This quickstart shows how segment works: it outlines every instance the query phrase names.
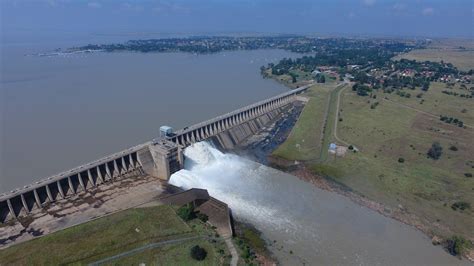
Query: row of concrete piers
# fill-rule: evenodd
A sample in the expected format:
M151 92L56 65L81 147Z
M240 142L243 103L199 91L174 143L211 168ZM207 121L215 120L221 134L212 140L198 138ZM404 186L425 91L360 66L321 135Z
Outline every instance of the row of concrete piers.
M16 192L14 191L7 195L0 197L0 222L3 223L8 220L16 218L20 216L27 215L36 208L40 209L49 204L61 199L65 199L73 196L81 192L85 192L103 184L117 180L130 175L140 175L142 171L142 167L136 151L116 157L113 157L103 162L85 166L81 168L64 173L64 174L40 181Z
M192 126L176 132L175 136L169 137L170 141L175 143L180 146L185 147L208 138L216 135L233 127L241 124L269 112L282 107L292 102L296 95L306 90L309 86L305 86L263 101L244 107L232 112L215 118Z

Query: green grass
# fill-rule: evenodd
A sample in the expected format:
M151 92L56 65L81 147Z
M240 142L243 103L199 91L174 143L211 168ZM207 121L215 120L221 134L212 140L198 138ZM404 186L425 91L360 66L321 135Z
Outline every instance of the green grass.
M396 60L402 58L411 59L409 60L425 61L450 62L461 70L467 71L474 68L474 41L467 39L438 39L433 41L426 49L419 49L413 50L408 53L402 54L394 58ZM463 47L465 49L459 49L459 47Z
M323 169L337 170L337 174L329 173L335 180L369 197L392 207L400 205L432 223L440 223L442 227L432 227L436 233L447 236L454 232L473 238L474 219L472 211L456 212L449 207L454 201L463 200L474 204L474 179L462 176L466 172L474 172L471 166L473 147L471 143L474 138L474 132L447 125L439 125L437 119L424 116L410 109L402 108L396 104L382 101L383 94L378 95L376 100L365 97L360 97L349 91L345 91L342 105L344 121L338 124L338 135L360 149L359 153L348 152L344 158L332 159L326 163ZM445 149L441 159L437 161L427 158L426 153L433 141L439 141ZM448 95L444 95L444 102L439 101L439 105L450 105ZM459 151L451 151L447 148L454 143L458 147ZM374 109L370 109L370 104L375 101L379 101L379 105ZM429 129L437 127L444 129L438 133ZM397 162L400 157L405 159L404 163ZM432 101L427 93L427 102ZM389 99L400 96L394 95Z
M433 61L438 62L442 61L451 63L455 66L462 70L467 71L474 68L474 51L472 50L465 51L457 49L452 49L448 50L433 48L427 49L420 49L414 50L396 57L397 60L402 58L411 60L422 61Z
M419 89L414 90L406 89L404 90L412 95L410 98L401 97L395 94L381 94L378 96L387 97L391 100L437 115L446 115L458 118L470 125L474 125L474 99L469 99L451 95L447 95L441 92L445 90L466 94L470 94L470 91L460 89L457 84L454 89L448 89L444 83L433 82L427 92L423 92L422 99L415 97L417 94L422 93ZM467 88L472 87L468 83ZM420 103L423 98L424 100L421 105ZM462 112L464 108L466 112Z
M0 251L0 260L2 264L28 265L33 264L49 265L66 264L85 264L115 255L150 243L196 235L210 234L202 228L194 225L190 226L180 219L176 214L174 209L168 206L158 206L154 207L131 209L110 215L93 221L82 224L13 246ZM215 261L214 252L210 252L209 261ZM166 248L159 250L164 253ZM182 250L183 254L189 250ZM183 247L187 245L177 245Z
M114 261L104 264L107 265L136 265L140 263L145 263L145 265L212 265L224 265L224 259L219 252L218 245L211 243L208 240L200 239L190 240L179 244L169 245L163 247L151 249ZM191 258L190 253L191 248L196 245L198 245L206 250L207 254L206 258L202 261L197 261ZM225 249L221 249L223 253Z
M421 90L406 90L412 94L412 98L403 98L395 94L386 94L376 91L376 99L358 96L349 89L344 90L341 95L340 112L343 121L338 123L338 137L359 149L357 153L348 151L344 157L335 158L327 155L327 147L334 139L333 127L337 112L336 105L338 88L315 86L306 94L310 99L286 141L272 154L288 160L301 160L315 173L329 178L371 199L382 203L392 209L401 208L422 218L427 226L436 234L447 237L457 233L471 239L474 238L474 213L472 209L461 211L454 211L450 206L455 202L464 201L474 206L474 178L465 177L464 173L474 173L474 131L443 123L437 118L440 114L459 118L467 124L474 124L474 100L443 94L445 84L433 83L428 91L423 94L423 105L416 96ZM440 160L427 159L426 153L434 141L439 141L445 150ZM329 102L328 119L322 145L321 144L321 129ZM407 105L435 115L434 117L403 106ZM373 110L369 107L375 102L379 103ZM449 146L457 146L457 151L450 150ZM453 90L466 93L457 86ZM396 103L383 100L385 96ZM403 158L405 162L399 163L398 158Z
M278 157L288 160L302 160L300 161L316 160L320 158L322 126L328 104L328 98L335 85L325 84L318 84L311 87L309 91L303 95L309 97L309 101L304 108L297 122L291 132L286 141L275 150L272 155Z

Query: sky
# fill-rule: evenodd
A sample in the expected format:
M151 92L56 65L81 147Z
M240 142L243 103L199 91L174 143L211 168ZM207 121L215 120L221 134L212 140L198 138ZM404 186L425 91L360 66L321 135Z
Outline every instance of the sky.
M474 37L474 0L311 0L175 0L0 0L1 14L1 23L0 27L2 38L10 34L20 32L24 34L45 32L94 33L98 34L144 32L197 34L240 33L286 33L328 35L407 36L432 37Z

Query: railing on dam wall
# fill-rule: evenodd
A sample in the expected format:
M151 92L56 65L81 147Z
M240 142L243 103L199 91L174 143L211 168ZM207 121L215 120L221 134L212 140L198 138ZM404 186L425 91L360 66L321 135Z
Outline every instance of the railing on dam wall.
M268 112L289 104L293 99L294 96L307 90L312 85L310 84L281 94L255 103L225 114L203 122L198 123L175 132L174 135L168 138L171 141L182 146L187 146L193 143L201 141L213 136L230 128L257 117Z

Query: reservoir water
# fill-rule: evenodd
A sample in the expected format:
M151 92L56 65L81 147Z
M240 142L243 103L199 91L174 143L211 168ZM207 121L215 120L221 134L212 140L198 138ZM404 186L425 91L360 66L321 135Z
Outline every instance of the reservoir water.
M263 233L264 238L271 244L270 249L283 265L463 265L470 265L465 259L461 261L449 255L439 247L433 246L427 237L413 228L358 205L343 196L319 189L290 175L232 154L223 154L207 143L201 142L185 149L185 169L173 174L169 183L185 188L203 188L208 190L210 195L227 203L236 219L250 223Z
M50 51L58 47L68 47L88 43L83 40L75 42L69 40L39 45L35 43L13 42L2 46L0 76L0 193L25 185L42 178L99 158L103 156L149 140L156 136L159 126L166 125L179 128L202 121L285 91L283 86L273 81L262 79L259 72L260 66L295 54L279 50L229 52L207 55L198 55L182 53L101 53L46 57L28 56L24 54ZM91 43L112 42L101 40L90 40Z

